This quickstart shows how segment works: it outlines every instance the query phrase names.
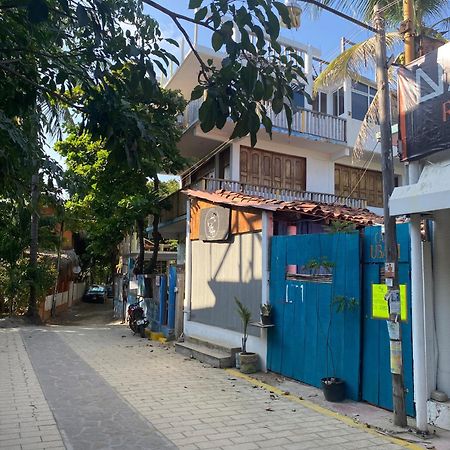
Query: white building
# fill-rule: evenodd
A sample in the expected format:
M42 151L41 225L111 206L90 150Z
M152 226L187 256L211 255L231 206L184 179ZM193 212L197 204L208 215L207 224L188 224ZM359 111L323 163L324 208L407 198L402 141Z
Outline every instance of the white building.
M296 99L298 111L293 117L292 132L289 136L285 114L271 114L273 125L273 140L261 129L255 148L251 148L249 138L229 140L234 125L228 121L221 130L215 129L205 135L200 128L198 114L202 99L190 102L183 118L184 133L179 146L181 155L192 160L192 166L181 174L183 188L199 189L212 192L221 189L281 200L305 199L321 203L345 204L358 208L369 208L380 215L382 208L382 187L380 150L375 139L369 142L361 160L353 161L352 151L362 121L375 92L374 83L368 80L355 82L349 79L341 86L319 93L312 106L299 94ZM223 326L218 326L216 321L208 322L206 316L197 322L194 311L198 302L198 308L214 307L220 300L212 289L201 289L195 284L197 279L203 279L204 264L209 264L201 244L191 239L191 204L181 192L171 196L172 210L163 214L160 232L166 238L179 238L178 263L186 263L186 293L184 330L185 336L210 341L220 347L232 348L239 347L241 337L234 319L222 318ZM224 255L211 255L216 265L216 275L220 269L220 260L228 256L226 264L234 269L220 276L229 283L242 282L242 267L253 266L257 272L259 287L256 291L253 308L268 298L263 294L267 289L267 259L262 248L275 227L262 225L258 232L262 233L256 249L251 241L244 243L247 248L240 254L232 257L224 250ZM164 86L169 89L180 90L185 98L189 100L192 89L196 86L199 64L193 52L189 51L183 58L180 65ZM320 64L320 52L317 48L279 38L280 45L293 47L304 59L306 76L308 80L307 90L311 91L314 75L313 67ZM223 56L206 47L197 45L197 51L204 60L212 59L218 64ZM250 342L263 353L266 346L264 333L254 333ZM395 168L397 184L402 184L404 168L397 160ZM234 306L222 311L226 315L234 315ZM233 303L233 292L227 292L230 297ZM191 296L201 294L202 298ZM280 226L289 227L289 223Z

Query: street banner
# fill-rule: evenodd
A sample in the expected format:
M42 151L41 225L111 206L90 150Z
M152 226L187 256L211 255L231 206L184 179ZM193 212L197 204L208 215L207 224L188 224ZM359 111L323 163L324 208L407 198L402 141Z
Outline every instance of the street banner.
M419 159L430 154L449 149L450 141L450 42L429 53L417 59L404 68L399 68L398 75L398 92L400 127L400 134L402 146L402 161L409 161Z

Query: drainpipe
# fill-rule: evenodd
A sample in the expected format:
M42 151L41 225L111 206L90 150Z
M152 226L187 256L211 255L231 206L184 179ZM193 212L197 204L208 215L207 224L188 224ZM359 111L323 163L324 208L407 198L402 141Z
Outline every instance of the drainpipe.
M410 226L411 242L411 292L413 352L414 397L416 408L416 425L419 430L423 431L427 431L427 402L428 398L427 389L427 370L426 363L427 359L425 341L425 312L424 297L422 248L421 229L421 218L419 214L412 214ZM412 162L409 166L409 180L410 184L417 184L420 174L420 166L418 162Z
M191 209L191 202L189 198L187 200L186 224L185 263L185 287L184 310L184 322L189 321L191 317L191 302L192 270L192 264L191 249L192 245L190 237L190 231Z

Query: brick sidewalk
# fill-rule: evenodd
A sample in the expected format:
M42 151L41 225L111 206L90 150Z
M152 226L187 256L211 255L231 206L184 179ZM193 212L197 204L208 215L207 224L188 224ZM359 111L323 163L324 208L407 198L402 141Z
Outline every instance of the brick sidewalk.
M0 448L13 450L64 449L62 438L58 429L53 415L48 406L27 354L19 331L15 329L0 329Z
M326 415L279 395L272 394L259 386L219 369L214 369L174 353L173 348L134 337L126 327L115 326L106 328L84 327L47 327L47 339L63 340L112 390L110 395L124 401L132 411L148 421L147 426L155 429L180 449L233 449L237 450L268 449L364 449L368 448L391 449L405 448L386 438L349 425L330 415ZM7 402L18 411L29 409L28 414L11 416L3 409L0 417L1 437L10 424L14 425L10 438L2 440L10 447L0 443L0 448L62 448L62 440L39 385L18 332L13 329L0 332L0 367L7 365L10 376L2 379L0 398L1 406ZM37 328L25 330L24 339L35 333L43 333ZM27 432L40 432L37 437L27 434L34 442L25 441ZM38 406L38 415L29 417L33 412L30 403ZM45 440L51 435L54 440L46 447ZM50 426L51 432L48 436L43 429ZM53 409L58 424L58 408ZM113 448L99 445L95 448ZM135 430L129 429L130 437ZM76 395L64 392L65 396Z

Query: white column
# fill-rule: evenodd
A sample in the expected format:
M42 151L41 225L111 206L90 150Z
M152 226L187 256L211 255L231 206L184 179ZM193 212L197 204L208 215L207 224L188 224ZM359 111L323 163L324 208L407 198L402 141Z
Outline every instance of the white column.
M235 142L232 142L230 146L230 179L233 181L240 181L240 144Z
M423 294L425 310L424 314L425 342L426 368L427 387L426 391L429 399L432 391L436 389L437 352L435 325L434 296L433 269L432 246L430 241L422 241L423 281Z
M305 91L310 95L312 95L313 78L312 71L312 53L311 46L308 46L304 54L304 67L307 80L307 83L305 87ZM305 109L311 109L311 105L306 101L305 102Z
M425 340L424 317L423 277L421 233L420 222L421 220L420 215L414 214L411 218L410 230L411 236L411 287L412 297L411 301L412 307L412 325L413 347L413 367L414 389L414 396L416 407L416 425L419 430L423 431L427 431L427 403L428 397L427 393L426 370Z
M450 210L442 210L435 213L434 266L435 312L437 341L438 345L437 389L443 391L450 396L450 288L450 271L449 267L450 259Z
M191 296L192 274L192 259L191 254L192 242L190 238L190 231L191 209L191 202L188 197L187 203L186 226L186 232L185 255L185 284L184 311L184 329L186 329L186 322L190 320L191 314Z
M262 215L262 298L261 300L262 304L269 303L269 289L270 267L270 239L273 233L272 213L263 210ZM261 370L265 372L267 371L267 329L261 329L261 333L260 337L263 344L265 355L261 355Z

